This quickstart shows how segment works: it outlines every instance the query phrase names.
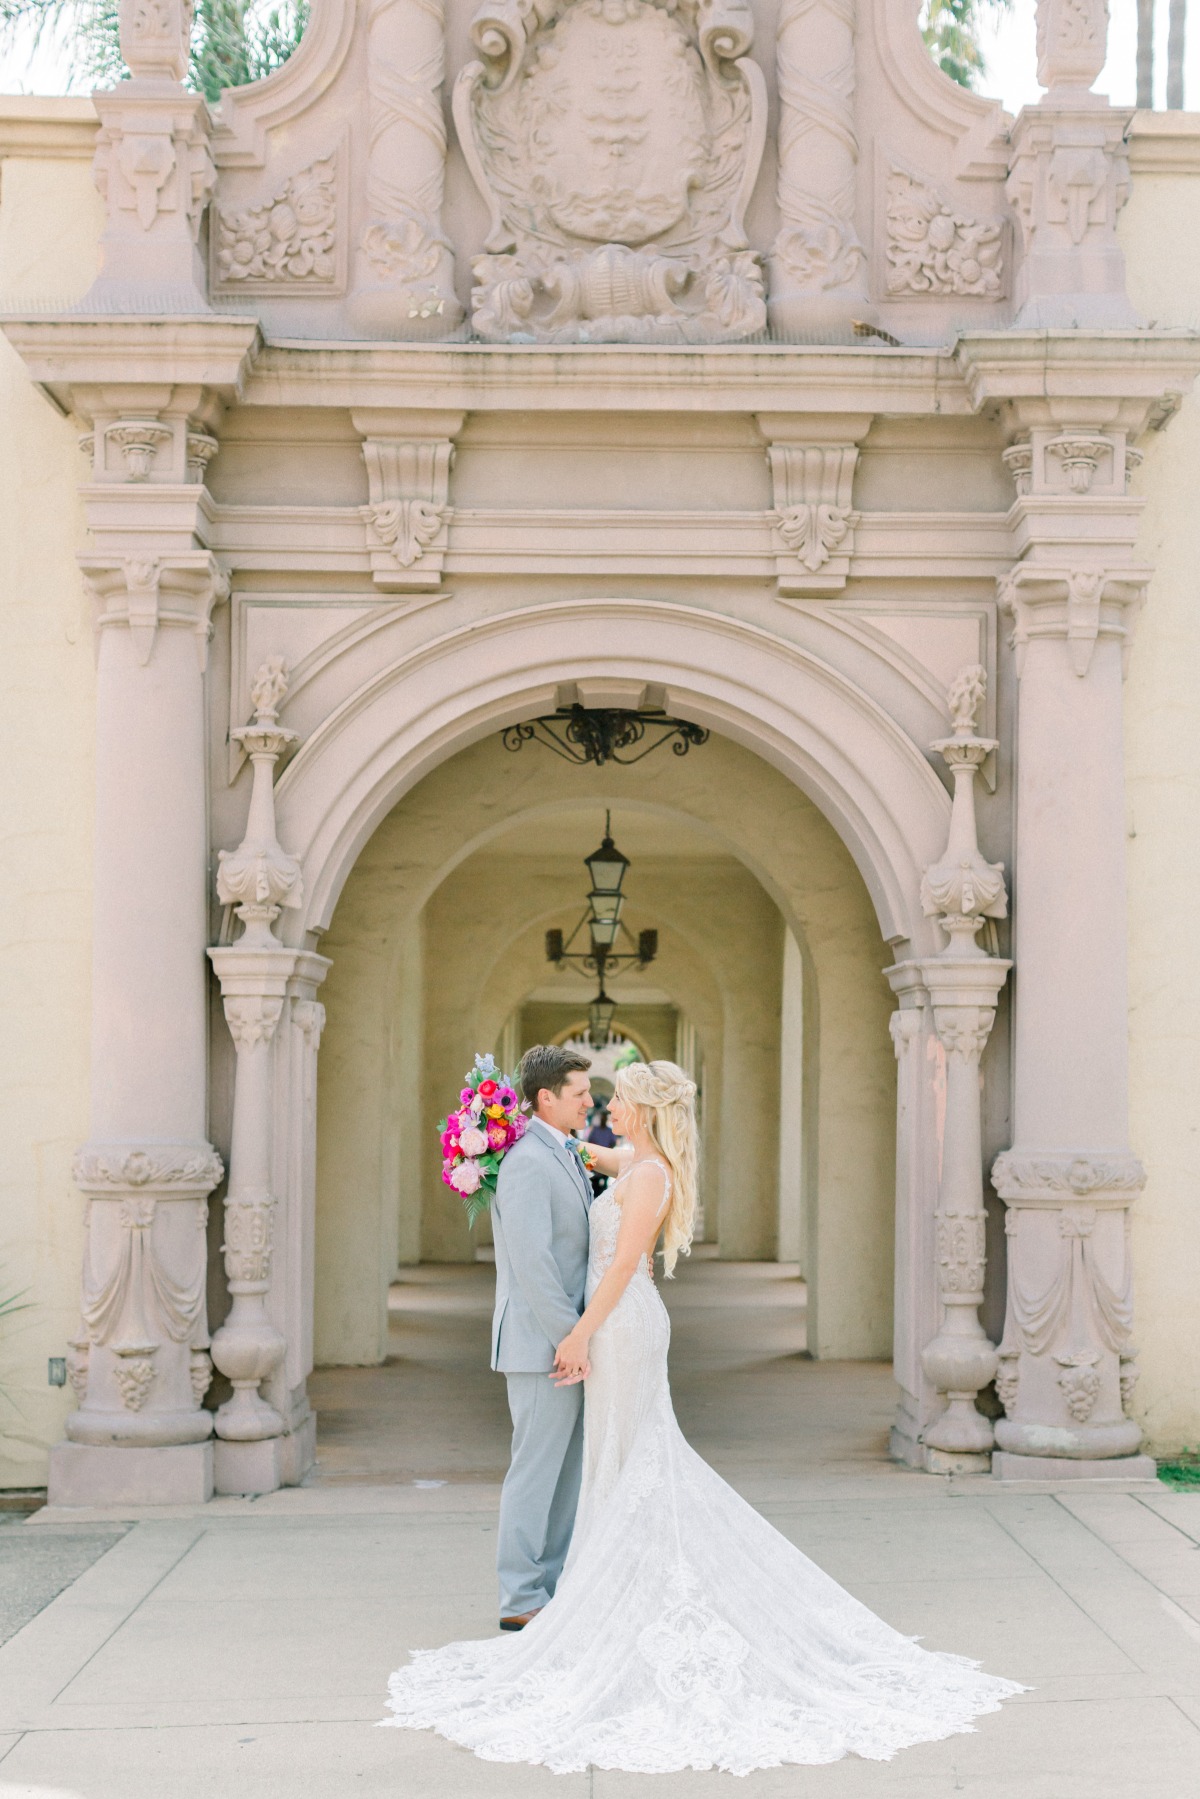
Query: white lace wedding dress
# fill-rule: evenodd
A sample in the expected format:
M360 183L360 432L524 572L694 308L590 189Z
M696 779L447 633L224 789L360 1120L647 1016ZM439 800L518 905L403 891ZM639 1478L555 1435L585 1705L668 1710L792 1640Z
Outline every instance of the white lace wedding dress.
M433 1729L486 1760L542 1764L559 1773L598 1768L644 1773L717 1769L740 1775L781 1764L824 1764L849 1754L884 1761L903 1747L960 1733L1021 1688L958 1656L926 1652L876 1617L774 1529L687 1445L674 1416L667 1375L669 1317L644 1263L590 1344L591 1372L586 1385L583 1486L570 1555L552 1603L520 1633L419 1652L391 1678L388 1725ZM619 1182L592 1204L588 1299L613 1259L620 1221Z

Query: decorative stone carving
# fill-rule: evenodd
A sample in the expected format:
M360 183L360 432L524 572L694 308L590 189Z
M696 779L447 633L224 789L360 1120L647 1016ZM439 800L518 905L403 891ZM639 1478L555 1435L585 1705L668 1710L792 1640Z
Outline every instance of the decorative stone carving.
M695 342L737 340L761 330L767 321L760 268L744 234L743 216L761 159L765 127L765 91L761 73L749 57L753 20L743 1L553 0L528 8L512 0L484 0L471 29L482 58L461 71L454 93L455 122L474 177L492 210L492 229L474 267L473 320L479 335L493 341L600 342Z
M351 313L358 327L374 334L411 338L443 337L460 324L463 310L455 292L453 252L440 224L447 140L440 93L444 75L444 21L442 0L367 0L367 73L370 137L367 183L368 222L359 246Z
M207 1193L219 1183L224 1171L220 1156L208 1144L197 1147L156 1146L151 1149L104 1149L91 1146L82 1149L75 1158L73 1178L82 1191L96 1195L109 1191L120 1193L127 1188L202 1188Z
M1140 1427L1122 1415L1132 1392L1132 1279L1129 1208L1145 1182L1144 1170L1134 1156L1054 1153L1027 1155L1006 1151L995 1163L992 1180L1006 1205L1009 1252L1007 1317L1001 1355L1018 1366L1007 1421L997 1427L997 1439L1005 1449L1023 1454L1087 1459L1134 1455L1141 1441Z
M373 505L364 509L373 542L387 549L401 569L409 569L418 562L449 521L450 509L419 498Z
M975 776L988 754L997 747L995 740L977 737L974 725L986 694L986 671L979 665L962 670L949 690L948 703L955 735L931 745L943 758L953 773L954 789L950 831L945 857L925 871L921 891L922 908L927 916L938 916L949 940L946 954L969 957L984 955L976 937L986 918L1004 918L1008 912L1003 866L988 863L978 851L974 796ZM982 1043L973 1053L981 1053Z
M193 14L192 0L119 0L118 17L121 53L134 79L155 79L181 82L186 75Z
M1108 0L1038 0L1036 33L1038 81L1046 88L1090 89L1102 71L1106 60L1109 13Z
M208 465L218 452L220 444L216 438L204 432L189 430L186 435L186 465L188 478L195 483L205 482Z
M214 608L229 596L229 579L213 556L205 550L160 556L126 554L113 557L85 555L78 560L96 604L98 630L120 625L129 629L137 658L143 666L150 662L159 626L182 626L193 631L200 670L206 669Z
M1103 436L1064 433L1046 442L1044 454L1058 463L1067 479L1071 491L1077 494L1089 493L1098 469L1105 458L1113 455L1114 446L1111 441Z
M1022 109L1012 133L1013 153L1006 193L1017 215L1024 251L1017 284L1018 326L1028 328L1064 326L1127 327L1139 322L1126 293L1124 257L1116 238L1116 219L1129 194L1129 164L1125 141L1127 117L1087 92L1106 61L1107 0L1038 0L1039 79L1049 89L1037 106Z
M462 426L463 414L432 414L426 419L410 418L411 436L376 436L376 423L369 414L354 415L364 430L363 454L368 476L369 504L361 508L374 581L385 592L437 587L441 581L453 510L449 503L450 477L455 455L453 436Z
M851 504L853 480L858 451L854 444L802 444L777 441L770 444L767 453L774 488L775 508L769 517L783 551L777 550L777 571L780 594L836 592L845 586L854 544L855 515ZM767 421L760 419L760 426L768 431Z
M288 1427L283 1416L259 1391L281 1365L287 1346L268 1314L276 1199L272 1186L273 1091L277 1032L297 954L283 949L271 929L284 908L298 906L301 896L299 864L279 847L276 827L273 780L278 757L299 740L277 721L288 687L286 661L276 655L260 666L251 687L255 722L231 733L253 762L253 783L246 832L238 851L220 856L217 893L226 904L235 904L246 931L234 945L209 952L221 982L225 1016L237 1050L229 1188L225 1202L223 1255L232 1302L229 1314L211 1341L212 1361L233 1384L233 1395L217 1412L214 1429L224 1442L246 1445L282 1436ZM278 1466L272 1461L270 1474L242 1475L260 1483L278 1485Z
M893 166L887 185L886 233L887 291L890 295L949 295L998 299L1004 295L1003 223L978 219L953 207L937 191L902 168Z
M207 310L203 268L197 248L201 222L217 178L209 144L210 119L202 97L186 93L175 76L167 77L162 64L174 61L179 49L173 31L136 36L124 28L135 10L178 17L179 0L164 0L164 6L122 7L122 46L135 78L93 98L100 121L93 167L95 182L106 204L107 218L102 240L101 272L81 304L94 310L194 312Z
M224 1009L231 1034L238 1049L248 1049L271 1042L282 1013L283 1000L253 996L226 999Z
M81 1304L83 1330L69 1344L69 1377L81 1407L68 1421L68 1434L75 1442L106 1444L124 1442L148 1445L203 1441L211 1432L211 1420L198 1409L189 1367L196 1349L207 1342L205 1319L207 1195L224 1174L220 1158L208 1144L153 1144L145 1145L88 1145L76 1156L74 1178L88 1201Z
M212 246L214 290L274 293L280 286L327 293L340 291L343 279L339 250L339 152L335 150L288 178L273 197L253 207L222 206L215 211Z
M1135 616L1143 600L1148 574L1130 567L1111 574L1101 567L1085 566L1057 570L1041 563L1019 564L1000 579L998 586L1000 611L1013 619L1011 638L1018 678L1023 674L1028 644L1036 638L1062 638L1066 641L1073 671L1082 679L1089 671L1097 642L1102 638L1116 638L1121 644L1123 662L1127 665Z
M202 1403L213 1378L213 1367L211 1358L204 1349L193 1349L189 1362L189 1372L195 1404L199 1407Z
M246 834L238 850L218 853L217 891L222 904L233 905L246 928L243 943L266 948L275 944L271 928L283 909L301 905L302 891L299 863L279 846L276 833L273 786L275 766L280 756L298 741L297 733L277 725L278 709L287 690L287 671L283 658L272 658L259 670L251 689L257 712L253 723L230 732L231 739L245 750L253 764L253 784ZM229 1018L236 1040L238 1028L260 1034L247 1042L260 1041L262 1031L273 1032L275 1020L249 1020L235 1029L235 1018Z
M159 446L171 440L171 428L156 420L128 420L106 427L104 434L105 440L114 444L120 451L130 481L138 482L146 480L151 473Z
M935 1234L942 1325L920 1356L926 1378L947 1397L946 1409L923 1432L927 1467L944 1471L986 1466L993 1439L991 1423L976 1407L975 1396L998 1372L997 1352L978 1318L984 1294L986 1217L983 1199L979 1064L995 1018L996 1000L1011 964L985 955L975 939L985 917L1005 917L1006 895L1002 867L985 862L978 849L974 804L974 775L996 742L976 736L976 722L986 695L986 670L972 664L961 671L949 689L947 705L955 734L932 745L953 770L954 794L946 854L926 872L922 885L922 903L927 915L939 915L948 940L940 956L921 963L938 1037L946 1054L944 1129Z
M1026 496L1031 492L1033 460L1033 448L1029 441L1019 441L1002 452L1002 458L1013 479L1018 497Z
M776 66L780 106L777 197L783 223L771 253L769 311L777 335L846 325L866 311L865 254L854 219L858 147L854 120L856 0L783 0L779 15Z

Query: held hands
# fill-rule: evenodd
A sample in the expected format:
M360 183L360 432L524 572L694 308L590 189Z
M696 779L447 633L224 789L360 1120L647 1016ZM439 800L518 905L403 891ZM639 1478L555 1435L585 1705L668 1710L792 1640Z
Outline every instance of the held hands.
M588 1357L588 1339L577 1326L559 1344L556 1352L554 1373L550 1377L556 1386L573 1385L585 1380L590 1373L590 1365Z

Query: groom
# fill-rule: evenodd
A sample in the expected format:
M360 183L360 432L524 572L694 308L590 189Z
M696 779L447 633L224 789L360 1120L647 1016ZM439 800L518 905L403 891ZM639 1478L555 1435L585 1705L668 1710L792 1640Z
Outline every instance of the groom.
M501 1494L497 1555L502 1630L519 1630L552 1598L570 1542L581 1481L583 1426L583 1386L555 1384L551 1377L557 1345L574 1327L582 1313L588 1257L591 1186L570 1133L585 1123L591 1103L587 1058L562 1047L537 1046L524 1053L515 1079L533 1114L524 1137L503 1157L492 1209L496 1270L496 1297L492 1331L492 1367L506 1375L513 1430L511 1461Z

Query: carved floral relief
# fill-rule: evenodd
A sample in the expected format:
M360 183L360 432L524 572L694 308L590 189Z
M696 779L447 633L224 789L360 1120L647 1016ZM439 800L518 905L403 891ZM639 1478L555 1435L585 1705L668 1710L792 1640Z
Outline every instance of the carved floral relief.
M1004 228L1000 221L977 219L953 207L935 188L921 181L902 168L893 166L887 182L886 236L886 284L888 295L953 295L999 299L1005 291Z
M213 228L213 284L232 292L276 291L284 285L335 292L342 284L339 230L338 151L334 151L291 176L273 197L251 207L222 206L215 209Z
M766 104L761 74L745 55L751 40L752 18L738 0L670 5L653 0L552 0L533 8L502 0L477 12L472 35L484 58L464 69L455 88L455 117L472 172L493 213L487 251L475 260L474 325L491 341L620 342L714 341L742 338L766 326L760 261L748 246L741 219L761 159Z

